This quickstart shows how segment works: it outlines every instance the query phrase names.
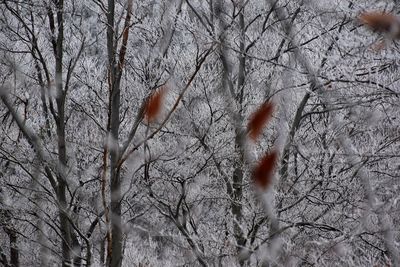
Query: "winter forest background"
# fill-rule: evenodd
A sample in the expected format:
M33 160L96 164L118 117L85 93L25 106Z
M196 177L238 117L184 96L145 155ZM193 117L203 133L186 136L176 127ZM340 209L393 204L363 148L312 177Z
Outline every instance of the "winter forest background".
M399 253L400 188L399 43L400 20L395 16L400 10L399 1L297 0L148 0L34 0L30 1L0 0L0 263L4 266L376 266L400 266Z

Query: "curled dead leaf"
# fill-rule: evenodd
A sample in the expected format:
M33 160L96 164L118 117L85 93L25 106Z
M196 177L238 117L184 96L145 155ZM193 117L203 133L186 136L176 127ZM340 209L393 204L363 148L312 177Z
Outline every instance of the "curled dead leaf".
M268 153L260 160L255 168L254 167L253 174L253 178L254 182L259 188L263 190L267 190L270 185L271 185L274 172L278 157L278 154L276 150L271 151L273 152Z
M398 38L396 39L400 38L400 18L392 14L383 12L364 12L366 13L362 13L359 17L359 20L365 25L366 25L373 30L379 32L384 33L388 33L393 39Z
M248 133L250 138L254 141L260 136L264 127L271 117L274 109L274 106L272 102L265 102L259 107L257 111L256 111L252 114L248 123Z
M154 92L152 94L147 101L145 108L144 116L146 121L150 123L155 121L161 112L164 98L166 92L166 88L167 87L163 86L159 88Z

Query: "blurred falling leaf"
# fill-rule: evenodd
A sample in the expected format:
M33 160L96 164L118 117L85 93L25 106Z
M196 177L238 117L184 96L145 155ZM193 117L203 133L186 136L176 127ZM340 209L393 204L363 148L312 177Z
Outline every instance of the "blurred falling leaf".
M261 105L257 111L252 114L248 124L248 131L250 138L254 141L259 137L262 132L263 129L266 124L272 116L274 106L272 102L266 102Z
M253 177L255 184L263 190L265 190L269 187L272 182L273 174L276 164L278 158L278 154L275 150L271 152L266 154L258 163L256 167L254 168L253 173Z
M400 38L400 18L392 14L383 12L366 12L359 15L359 20L373 30L379 32L383 33L387 33L392 37L390 38L396 39Z
M147 122L154 122L157 118L161 111L164 98L166 90L166 86L162 86L153 93L149 98L146 104L145 111L145 118Z

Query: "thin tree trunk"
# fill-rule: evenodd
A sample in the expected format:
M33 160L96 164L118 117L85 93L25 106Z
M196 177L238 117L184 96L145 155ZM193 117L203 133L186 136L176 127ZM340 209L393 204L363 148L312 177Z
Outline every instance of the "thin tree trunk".
M109 128L108 130L111 138L112 146L110 149L110 177L111 181L110 185L111 189L111 201L110 205L111 217L111 243L108 244L108 266L113 267L121 266L122 260L122 232L121 209L121 202L120 173L118 169L119 153L119 137L118 133L120 124L119 119L120 93L119 83L117 82L118 70L116 64L116 60L115 56L116 52L116 47L114 44L114 27L115 5L114 0L108 0L108 9L107 20L108 24L107 33L107 46L109 66L109 86L110 90L109 117Z
M5 219L5 223L4 230L8 236L9 238L10 253L10 257L9 262L7 262L7 258L4 254L2 255L3 259L3 264L6 266L14 267L18 267L19 265L19 251L17 241L17 233L12 223L12 215L10 211L5 210L3 214L0 214L0 216L3 215Z
M10 266L13 267L18 267L19 265L19 251L17 241L17 233L12 229L11 228L9 233L8 233L10 241Z
M123 236L122 229L121 206L122 196L121 191L120 158L119 138L120 116L120 84L127 45L130 23L132 4L132 0L128 1L127 12L123 32L122 44L119 53L118 62L116 57L117 49L115 38L114 20L115 14L115 0L108 0L107 26L107 40L108 62L109 66L108 73L109 89L110 93L109 106L109 115L108 132L113 146L109 149L110 153L110 181L111 201L110 205L111 219L111 241L108 242L107 257L107 264L111 267L118 267L122 265L123 251Z
M64 1L60 0L57 4L57 11L56 15L57 23L57 38L55 42L55 80L56 96L57 116L55 117L57 129L58 165L59 163L61 172L67 165L65 134L65 101L66 93L63 89L63 81L62 77L63 69L63 62L64 22L63 17ZM62 255L63 259L62 266L70 266L71 262L72 246L71 229L68 217L66 191L67 184L66 183L65 178L62 173L58 173L57 176L58 183L56 192L59 203L59 212L60 226L62 241ZM50 23L52 23L52 14L50 14ZM50 26L54 32L54 24Z
M237 83L237 90L234 89L234 85L232 81L232 67L229 62L228 54L225 47L221 46L221 59L223 67L223 83L226 91L227 97L233 106L227 107L233 117L233 123L235 127L235 155L237 155L235 161L236 166L233 172L232 179L232 190L228 187L227 189L231 199L230 206L234 221L233 222L234 237L236 241L236 247L238 255L242 250L246 243L246 238L241 227L241 223L243 218L242 206L243 192L243 179L244 175L243 170L245 153L243 149L243 143L245 139L245 133L240 125L243 120L242 113L242 103L244 95L245 69L245 57L243 53L239 54L239 63ZM239 14L239 25L241 33L240 46L241 52L244 52L245 48L245 34L244 11L244 6L240 6L241 10ZM216 5L216 16L220 18L219 24L222 31L226 26L222 16L222 4L220 0ZM221 31L220 35L221 43L225 44L225 33ZM244 262L240 260L239 264L243 266ZM243 5L243 1L239 4ZM238 112L233 111L238 109Z

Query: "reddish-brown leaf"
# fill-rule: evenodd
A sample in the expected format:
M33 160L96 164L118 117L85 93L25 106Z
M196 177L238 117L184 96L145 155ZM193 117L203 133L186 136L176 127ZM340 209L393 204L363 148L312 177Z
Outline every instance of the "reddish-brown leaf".
M260 160L255 168L254 167L253 174L253 179L256 185L262 189L262 190L266 190L270 185L272 182L273 174L276 164L278 158L278 154L275 150L270 153L268 153Z
M158 89L149 97L149 98L146 105L145 112L145 119L149 122L154 122L160 113L162 108L162 105L166 89L164 88L166 87L162 87Z
M255 141L260 135L261 134L264 127L268 121L272 116L273 110L274 110L274 106L272 102L265 102L260 106L258 110L251 115L248 125L248 132L251 139Z
M369 27L373 30L384 33L388 33L392 35L394 39L395 38L399 38L400 36L400 19L396 16L392 14L388 13L380 12L365 12L367 13L363 13L358 17L361 22Z

